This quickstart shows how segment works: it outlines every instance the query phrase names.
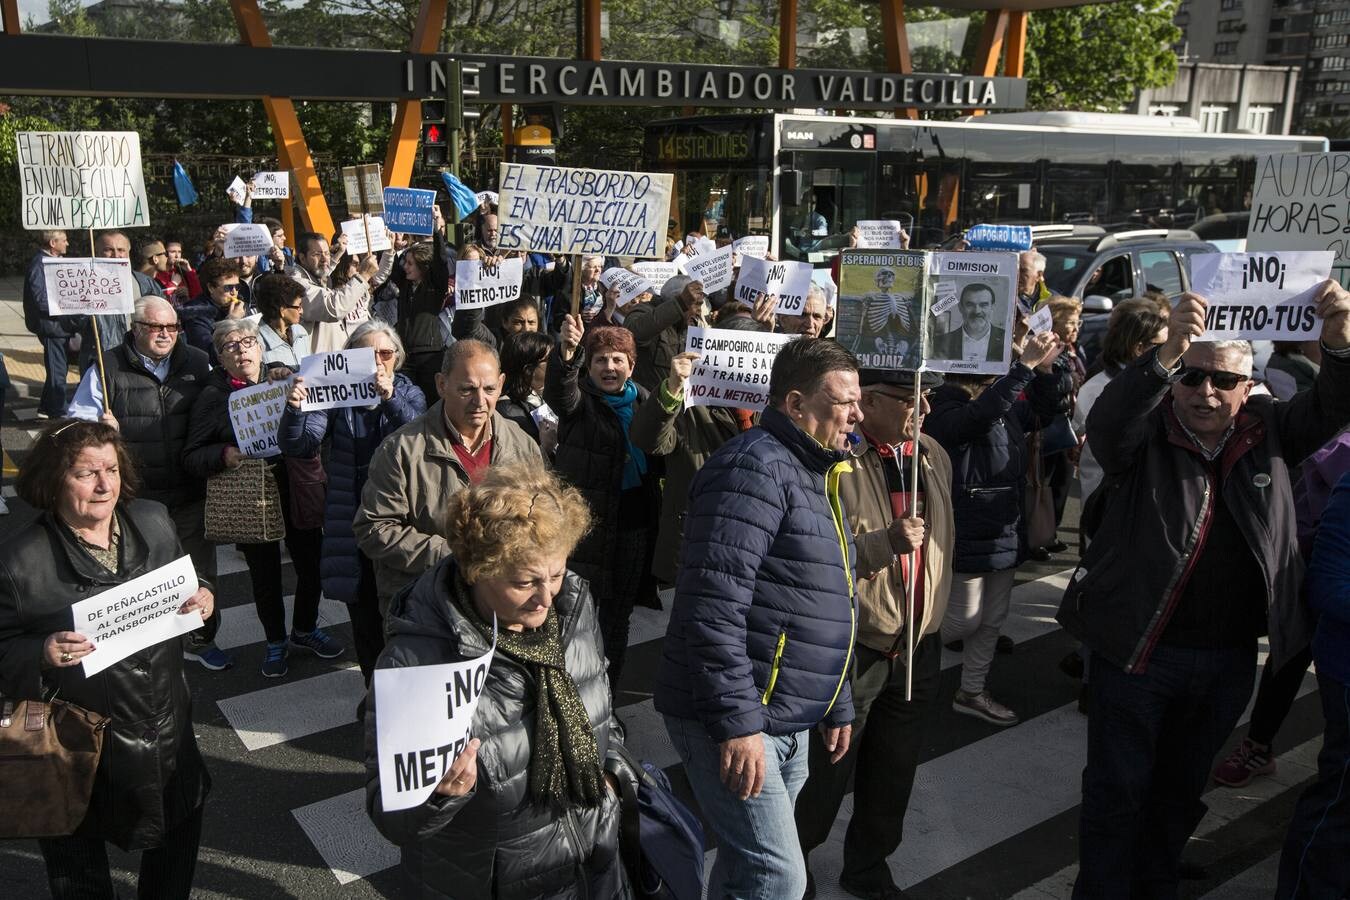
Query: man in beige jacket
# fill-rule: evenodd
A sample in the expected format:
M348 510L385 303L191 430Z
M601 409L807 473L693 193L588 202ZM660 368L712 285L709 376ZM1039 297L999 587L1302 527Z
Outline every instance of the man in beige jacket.
M808 779L794 808L799 840L808 864L808 898L816 889L809 873L809 853L826 840L855 771L854 809L845 837L841 887L852 896L888 900L901 897L886 860L898 847L921 748L938 689L942 648L939 635L951 579L951 553L954 545L950 458L938 443L922 433L922 418L928 409L926 393L942 381L936 373L923 373L917 418L913 371L861 370L863 420L853 451L852 471L840 478L840 498L857 546L859 619L852 688L855 711L852 743L846 756L833 766L818 732L811 735ZM912 438L916 424L920 430L918 504L911 510ZM908 578L914 550L918 550L917 604L908 600ZM907 659L906 622L911 615L915 621L913 659ZM912 669L912 699L905 699L907 665Z
M490 466L523 462L544 466L539 446L518 426L494 411L503 382L497 355L487 344L474 340L462 340L446 350L441 372L434 377L439 398L423 415L388 436L374 453L353 525L359 548L372 560L382 614L386 614L392 597L403 587L448 555L446 512L449 496L481 478Z

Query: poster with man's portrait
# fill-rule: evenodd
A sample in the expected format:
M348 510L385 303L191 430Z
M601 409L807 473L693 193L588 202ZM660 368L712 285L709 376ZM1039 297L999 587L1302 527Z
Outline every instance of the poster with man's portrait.
M981 374L1005 374L1011 365L1011 344L1018 258L1016 254L991 252L942 252L933 254L928 277L931 296L926 361L926 367L934 371Z
M881 369L917 369L922 361L923 333L925 322L925 255L920 253L849 250L842 250L836 331L836 340L856 355L862 367Z

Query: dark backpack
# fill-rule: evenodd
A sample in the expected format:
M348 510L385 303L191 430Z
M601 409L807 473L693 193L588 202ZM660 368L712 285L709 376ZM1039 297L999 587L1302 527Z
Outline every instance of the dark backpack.
M633 777L620 777L621 793L620 849L634 895L665 900L699 900L702 896L704 865L704 834L700 821L674 794L666 775L652 764L636 760L625 747L614 745Z

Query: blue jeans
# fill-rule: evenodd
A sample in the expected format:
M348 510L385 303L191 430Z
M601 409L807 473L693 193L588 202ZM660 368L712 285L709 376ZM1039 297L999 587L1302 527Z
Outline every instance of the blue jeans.
M718 838L718 855L708 881L708 900L799 900L806 888L806 866L798 843L793 807L808 773L808 744L806 731L781 736L763 735L766 774L761 794L744 802L723 784L720 772L720 747L697 721L665 716L667 730L682 760L692 788L702 810L703 820L711 826Z
M1318 680L1325 721L1324 743L1318 759L1319 777L1300 798L1285 842L1280 864L1277 900L1337 900L1350 894L1350 862L1345 851L1350 844L1350 686L1319 674Z
M1256 670L1255 644L1239 648L1210 650L1157 645L1143 673L1129 674L1101 655L1092 656L1087 764L1084 771L1080 820L1080 867L1073 895L1076 900L1104 898L1157 898L1167 900L1177 897L1179 860L1183 847L1207 809L1200 797L1209 777L1213 757L1229 738L1252 693Z
M67 386L68 362L67 337L40 337L43 348L46 373L39 404L39 411L48 414L54 418L64 416L67 408Z

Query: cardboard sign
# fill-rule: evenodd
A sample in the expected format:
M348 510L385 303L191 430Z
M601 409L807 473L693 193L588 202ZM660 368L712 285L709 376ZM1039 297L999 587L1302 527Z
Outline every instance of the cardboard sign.
M388 187L383 189L384 220L389 229L397 233L424 236L432 236L434 232L433 210L436 196L436 191L407 188Z
M365 164L353 166L346 166L341 168L345 197L349 213L355 215L365 214L382 215L384 211L383 190L381 168L380 164Z
M289 199L289 173L284 171L256 172L252 180L253 189L252 194L255 199Z
M651 283L641 275L618 267L614 267L604 271L600 277L600 282L610 289L617 289L619 293L616 303L620 308L625 306L642 293L654 290Z
M179 615L178 609L198 590L198 580L190 557L186 555L169 564L72 605L72 629L95 644L95 650L80 660L84 676L89 677L110 667L137 652L166 640L180 636L202 626L202 617L199 611Z
M384 251L392 249L392 243L388 235L384 220L378 216L371 216L365 218L343 221L340 228L346 237L346 252L353 255Z
M769 251L769 243L770 239L768 235L749 235L733 240L733 246L738 254L743 257L750 257L763 260Z
M901 223L897 220L861 220L856 223L859 230L858 249L901 249Z
M768 404L770 375L774 359L783 345L800 337L793 335L689 326L684 350L700 354L685 388L685 402L687 406L720 406L757 410L761 410Z
M640 173L503 163L500 170L499 245L502 250L521 250L561 254L591 254L652 259L663 257L673 179L673 174Z
M238 175L233 180L226 188L226 192L231 201L237 205L242 206L245 202L247 198L247 185Z
M812 276L812 266L808 263L785 261L770 262L747 257L742 263L736 285L734 299L752 308L760 293L778 295L779 301L775 311L780 314L800 315L804 307Z
M1329 277L1334 258L1333 251L1302 251L1195 254L1189 257L1192 291L1207 299L1206 330L1200 340L1253 340L1298 341L1316 339L1321 331L1321 322L1315 316L1315 298L1322 283Z
M1350 153L1295 153L1258 157L1251 203L1246 249L1250 251L1289 250L1326 250L1333 254L1336 266L1350 266Z
M707 253L701 253L688 261L685 270L691 279L702 282L705 293L712 293L728 287L732 283L734 246L730 244Z
M289 380L255 385L232 392L228 398L228 407L237 446L244 455L251 458L266 458L280 455L277 437L280 419L283 413L290 387Z
M965 239L972 250L1024 251L1032 248L1032 231L1030 226L979 224L968 229L965 234Z
M455 276L455 297L456 309L480 308L510 302L520 298L523 278L523 260L518 257L503 260L497 267L489 267L480 260L461 260L456 263Z
M47 257L43 261L43 272L47 298L48 314L52 316L102 314L129 314L134 310L134 282L129 259Z
M673 262L647 261L638 261L631 265L631 270L647 279L653 287L654 293L659 294L662 287L672 278L679 274L678 266Z
M1039 333L1053 331L1053 314L1048 306L1043 306L1031 314L1027 319L1027 323L1029 330L1033 333Z
M975 252L941 252L931 254L926 282L930 286L929 298L937 297L937 284L951 283L957 301L940 313L932 311L932 299L925 301L930 308L925 327L924 367L936 371L1004 375L1011 365L1011 350L1018 258L1016 253L979 251Z
M20 187L22 228L33 230L72 230L138 227L150 224L138 134L134 132L16 132L18 181Z
M840 344L855 354L863 367L876 369L917 369L922 365L924 327L929 296L926 290L927 255L919 252L873 251L850 249L841 252L839 302L836 317L836 337Z
M323 410L346 407L369 407L379 403L380 397L376 382L376 366L374 350L368 347L308 355L300 360L298 375L302 376L305 398L301 404L301 411Z
M265 256L270 253L274 245L269 228L264 224L234 223L227 226L222 254L226 258Z
M373 674L378 764L382 808L386 811L406 809L424 804L469 741L472 719L486 684L495 650L495 636L492 650L476 659L444 664L376 669Z

